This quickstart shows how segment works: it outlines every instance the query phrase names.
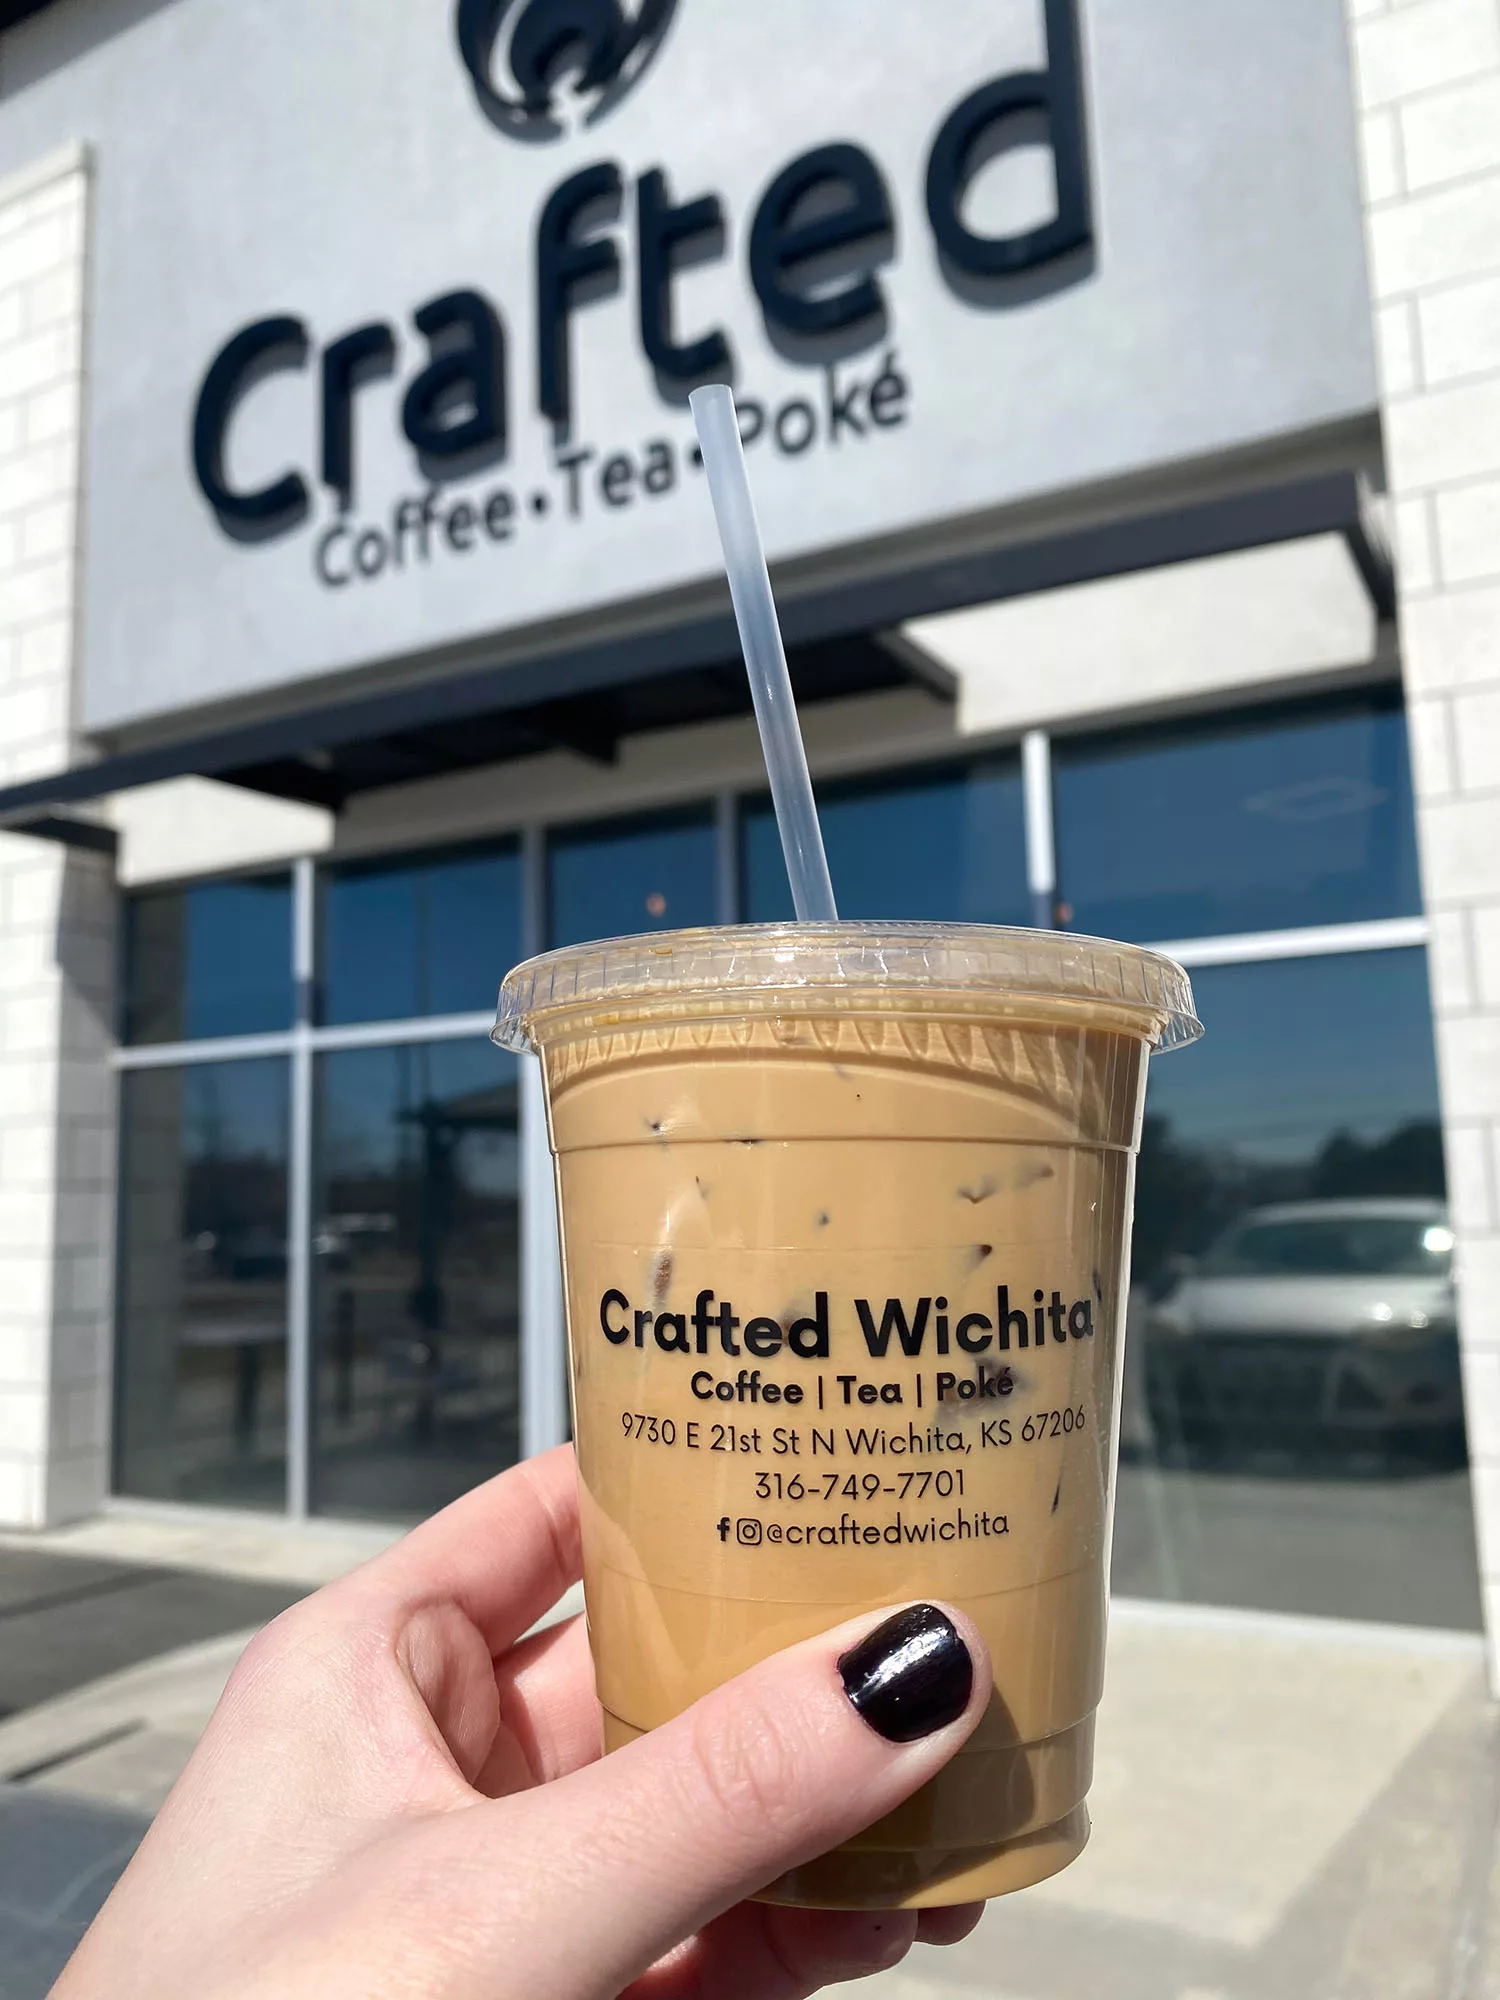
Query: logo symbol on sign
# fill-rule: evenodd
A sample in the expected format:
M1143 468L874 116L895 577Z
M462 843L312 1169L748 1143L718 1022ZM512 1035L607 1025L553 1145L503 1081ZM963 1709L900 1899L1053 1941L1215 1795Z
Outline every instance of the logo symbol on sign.
M458 0L454 25L459 52L473 82L480 108L496 127L517 140L536 142L558 138L577 125L597 123L637 82L657 51L674 13L678 0L571 0Z

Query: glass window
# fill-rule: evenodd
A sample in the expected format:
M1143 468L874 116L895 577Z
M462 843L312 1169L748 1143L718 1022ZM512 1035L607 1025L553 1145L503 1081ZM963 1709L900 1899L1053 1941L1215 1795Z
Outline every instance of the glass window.
M1152 1065L1138 1174L1114 1574L1117 1591L1313 1614L1450 1627L1478 1627L1477 1591L1425 952L1402 949L1203 968L1192 974L1206 1039Z
M212 881L132 895L125 904L124 1041L153 1043L279 1030L290 1026L293 1014L291 875L280 873L256 878Z
M840 916L853 919L946 920L1025 924L1032 920L1027 886L1021 777L1016 760L1003 758L903 777L818 785L816 797ZM743 916L746 921L790 921L795 913L769 798L748 805L742 820L741 859Z
M1059 896L1069 909L1068 926L1086 933L1148 942L1385 918L1421 911L1404 718L1398 694L1257 713L1186 727L1054 745L1054 793Z
M122 1189L116 1447L118 1488L127 1494L208 1504L284 1508L286 1467L287 1065L280 1057L127 1072L122 1080Z
M337 1051L319 1058L316 1202L316 1436L312 1487L317 1508L331 1514L415 1519L437 1508L519 1457L519 1162L517 1061L480 1040Z
M586 940L713 923L716 919L716 833L710 809L695 809L597 823L559 831L547 843L547 881L550 944L561 946Z
M502 846L337 866L322 872L320 887L321 1018L334 1024L478 1011L493 1007L500 980L521 955L522 866L515 843Z

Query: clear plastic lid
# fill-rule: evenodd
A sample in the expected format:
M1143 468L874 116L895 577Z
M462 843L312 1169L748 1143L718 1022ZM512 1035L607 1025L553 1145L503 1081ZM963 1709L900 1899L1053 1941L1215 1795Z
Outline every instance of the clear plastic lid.
M1159 1052L1186 1045L1201 1036L1188 975L1173 959L1138 947L1064 932L963 924L842 922L693 928L599 941L535 956L514 968L502 983L493 1040L510 1051L533 1051L570 1017L606 1009L630 1017L702 1005L722 1012L740 996L762 1008L780 995L802 1007L821 998L857 1006L907 993L927 1004L946 996L970 1005L988 996L1090 1004L1141 1016L1141 1029Z

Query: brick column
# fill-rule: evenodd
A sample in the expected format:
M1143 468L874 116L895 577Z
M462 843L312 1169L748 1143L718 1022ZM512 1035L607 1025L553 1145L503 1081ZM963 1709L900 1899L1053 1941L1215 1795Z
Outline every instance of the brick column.
M1461 1347L1492 1685L1500 1692L1500 0L1347 0L1364 173L1370 278L1381 367L1383 423L1398 556L1401 630L1425 897L1433 931L1430 955L1450 1197L1458 1239Z
M0 832L0 1524L37 1527L93 1510L107 1486L114 1147L113 1080L108 1063L113 1007L113 870L106 857ZM75 761L73 674L77 646L88 170L83 150L74 147L0 181L0 780L18 782Z

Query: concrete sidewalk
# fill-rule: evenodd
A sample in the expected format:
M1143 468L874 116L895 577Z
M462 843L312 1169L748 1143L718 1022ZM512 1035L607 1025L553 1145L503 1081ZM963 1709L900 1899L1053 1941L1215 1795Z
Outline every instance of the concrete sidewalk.
M103 1677L0 1722L0 2000L43 2000L188 1759L246 1642L255 1626L209 1639ZM581 1609L581 1591L574 1588L542 1622L546 1624ZM315 1578L305 1575L286 1591L290 1600ZM325 1567L338 1572L330 1549L324 1548Z
M354 1566L389 1543L395 1530L212 1515L166 1518L149 1513L108 1515L67 1528L29 1535L0 1534L0 1720L152 1658L265 1622L309 1590Z
M286 1605L388 1545L397 1531L239 1516L162 1514L145 1509L112 1512L75 1526L36 1534L0 1534L0 2000L41 2000L116 1878L200 1735L229 1671L251 1631Z
M1091 1805L1096 1829L1089 1849L1071 1869L1031 1892L993 1904L973 1937L870 1984L871 2000L1382 2000L1475 2000L1500 1994L1500 1714L1486 1697L1479 1641L1456 1635L1127 1604L1116 1606Z
M42 2000L135 1849L148 1821L110 1806L0 1784L0 2000Z
M1500 1993L1500 1713L1486 1700L1479 1643L1465 1636L1126 1603L1116 1605L1094 1793L1095 1837L1083 1859L1052 1883L992 1906L974 1937L946 1954L920 1950L897 1972L869 1984L870 2000L1477 2000ZM37 2000L185 1759L244 1640L242 1633L178 1651L0 1725L0 1882L0 1993L4 2000ZM20 1856L19 1889L9 1886L10 1857Z
M400 1539L405 1529L387 1525L291 1519L281 1514L187 1509L150 1503L110 1502L102 1513L61 1527L38 1531L0 1531L0 1552L15 1552L193 1570L201 1574L314 1588L346 1572Z

